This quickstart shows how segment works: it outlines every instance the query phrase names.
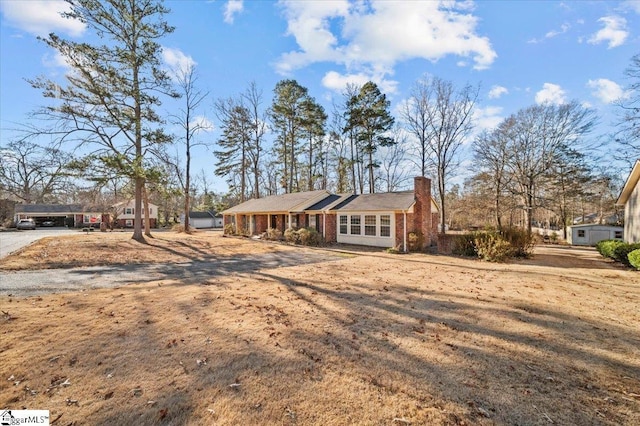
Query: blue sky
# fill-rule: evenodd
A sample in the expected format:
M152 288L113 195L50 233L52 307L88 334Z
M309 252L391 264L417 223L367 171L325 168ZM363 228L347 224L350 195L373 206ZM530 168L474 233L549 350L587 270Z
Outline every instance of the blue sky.
M195 62L201 88L210 92L211 97L199 112L202 121L211 122L212 130L199 136L202 140L215 141L218 135L213 100L238 95L254 80L264 92L265 106L271 103L273 86L281 79L294 78L331 112L331 99L341 100L341 91L348 82L361 83L372 80L388 95L394 110L406 99L415 81L426 75L441 77L462 86L466 83L482 85L475 118L478 129L490 128L518 109L542 102L563 103L574 99L595 109L601 118L593 137L609 133L616 118L615 99L627 96L624 72L634 54L640 53L640 1L380 1L231 1L165 1L171 11L166 20L177 29L162 42L166 65L173 68ZM25 79L42 75L59 79L66 71L65 63L35 37L53 32L77 41L90 37L81 23L60 18L59 13L66 7L63 1L0 0L0 145L5 145L14 133L9 130L27 119L27 114L44 103L40 93L30 87ZM193 171L206 170L219 193L227 190L224 182L213 177L214 154L200 147ZM175 106L167 101L163 107L169 115Z

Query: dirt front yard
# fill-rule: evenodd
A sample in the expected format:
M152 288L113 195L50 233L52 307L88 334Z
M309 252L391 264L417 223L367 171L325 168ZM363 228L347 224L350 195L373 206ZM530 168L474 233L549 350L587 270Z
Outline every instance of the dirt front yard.
M162 233L145 246L130 241L127 234L82 235L46 240L0 261L0 280L13 270L100 264L162 263L185 269L204 262L211 266L210 273L195 280L175 279L169 274L117 288L27 297L17 294L0 297L0 408L49 409L56 425L169 424L314 424L321 425L420 424L575 424L640 425L640 274L604 262L592 249L538 247L534 259L504 264L424 254L394 255L374 251L360 252L307 249L204 233L191 236ZM215 268L236 259L238 267Z

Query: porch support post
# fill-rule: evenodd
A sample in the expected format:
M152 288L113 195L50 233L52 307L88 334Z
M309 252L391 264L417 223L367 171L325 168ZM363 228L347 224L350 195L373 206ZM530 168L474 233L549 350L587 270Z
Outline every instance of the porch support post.
M288 228L291 228L292 226L292 217L291 213L288 213Z
M323 238L326 242L326 212L323 211L323 227L322 225L323 231Z

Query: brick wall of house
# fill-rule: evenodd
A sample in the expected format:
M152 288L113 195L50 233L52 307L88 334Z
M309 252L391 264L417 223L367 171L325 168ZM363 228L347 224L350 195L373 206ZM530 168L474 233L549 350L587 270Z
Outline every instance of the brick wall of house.
M324 220L326 226L325 241L328 243L335 243L337 240L337 214L327 214Z
M438 229L440 217L439 218L439 213L436 211L432 211L431 216L432 216L431 223L431 233L432 237L431 242L432 245L436 244L437 241L439 241L437 237L438 235Z
M256 215L255 217L254 215L255 227L255 234L261 234L265 232L267 230L268 226L268 215Z
M432 239L432 223L431 200L431 180L422 176L414 177L414 191L416 202L414 206L414 213L412 223L411 229L408 229L408 232L414 231L418 231L422 233L424 237L423 249L431 245Z
M402 251L404 248L404 214L400 213L395 213L395 247L399 247ZM409 223L409 214L407 214L407 220ZM410 229L407 229L407 232L410 232Z

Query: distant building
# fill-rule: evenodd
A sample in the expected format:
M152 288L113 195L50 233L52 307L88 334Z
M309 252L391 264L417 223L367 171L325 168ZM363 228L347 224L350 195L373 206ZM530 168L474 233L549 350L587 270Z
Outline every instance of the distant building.
M134 226L135 216L135 203L132 199L131 201L118 203L112 206L115 212L115 220L114 226L122 228L130 228ZM150 226L153 228L157 227L158 215L158 209L156 204L149 203L149 212ZM142 212L142 219L144 222L144 212Z
M580 225L568 226L567 238L567 242L572 245L592 246L603 240L616 239L622 241L624 228L619 226L615 226L603 224L584 224Z
M53 221L55 226L65 226L70 228L99 227L101 223L110 224L111 218L109 213L105 211L104 207L100 206L76 204L65 205L59 204L16 204L15 209L14 220L16 223L21 219L29 218L34 220L39 227L43 221Z
M216 212L212 211L189 211L189 225L194 228L198 229L217 228L223 228L223 220L222 215ZM184 223L184 212L180 216L181 223Z

